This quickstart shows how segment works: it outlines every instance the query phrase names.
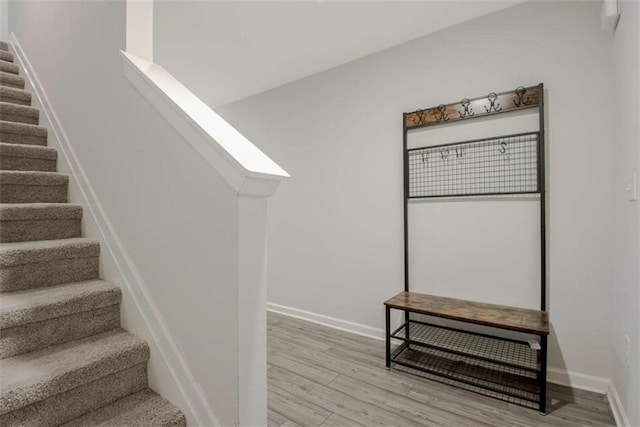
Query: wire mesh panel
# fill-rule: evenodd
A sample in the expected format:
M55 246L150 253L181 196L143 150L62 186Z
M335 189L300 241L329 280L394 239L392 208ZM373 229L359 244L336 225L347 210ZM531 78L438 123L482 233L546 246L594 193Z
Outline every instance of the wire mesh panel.
M539 192L538 154L539 146L538 132L514 135L421 148L408 150L408 166L409 198L453 197L458 196L484 195L526 194Z

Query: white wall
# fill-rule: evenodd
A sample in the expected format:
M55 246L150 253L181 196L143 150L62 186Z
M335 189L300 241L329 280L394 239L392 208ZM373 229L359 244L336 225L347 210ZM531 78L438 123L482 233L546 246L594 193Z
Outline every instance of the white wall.
M186 412L190 425L212 423L194 409L193 390L213 411L223 425L238 424L238 397L241 392L238 374L238 318L237 307L239 272L239 200L229 187L137 91L125 79L119 50L125 46L125 2L14 2L10 4L11 29L32 65L68 138L68 142L86 176L81 184L93 190L96 200L85 200L75 181L71 193L72 202L87 203L83 222L87 237L105 238L102 243L102 276L123 287L122 322L124 327L146 339L151 345L152 353L149 365L150 385ZM133 278L124 279L108 247L118 248L116 236L126 251ZM144 320L131 295L140 292L140 286L146 287L147 297L141 302L153 316ZM101 236L91 211L110 223L114 234ZM169 364L163 359L159 347L173 347L168 356L182 356L186 368L172 357ZM71 171L61 151L60 171ZM49 144L59 149L52 131Z
M629 194L624 190L632 181L632 173L640 171L638 160L640 140L639 120L640 116L639 100L640 96L640 31L640 9L638 2L624 1L622 5L622 16L614 36L615 101L617 110L613 143L615 158L615 167L613 191L615 207L614 228L614 268L612 321L613 365L613 383L620 396L631 425L640 426L640 361L639 350L640 330L640 281L638 265L640 254L638 243L638 220L640 213L638 201L632 202L628 201ZM625 334L631 340L629 365L627 365Z
M9 32L8 31L8 0L0 0L0 41L7 41Z
M416 38L443 28L514 5L526 0L397 1L393 0L361 1L328 1L306 0L284 1L157 1L154 6L154 47L156 61L180 80L189 82L188 87L212 107L223 105L290 82Z
M600 28L600 4L587 2L532 2L472 21L218 109L220 113L289 171L294 178L282 186L278 199L273 201L269 243L268 292L269 302L380 329L383 325L383 301L402 290L402 112L544 81L548 91L549 287L549 305L552 330L549 366L582 374L573 377L602 390L611 376L611 321L613 164L614 154L611 144L613 124L612 40Z

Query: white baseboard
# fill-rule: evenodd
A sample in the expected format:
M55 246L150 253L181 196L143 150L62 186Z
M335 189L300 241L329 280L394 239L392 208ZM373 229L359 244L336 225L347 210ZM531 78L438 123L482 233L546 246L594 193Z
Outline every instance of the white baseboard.
M385 340L385 330L376 328L361 324L331 317L307 311L302 310L267 302L267 310L277 313L297 318L336 329L379 340Z
M41 120L48 129L50 138L54 138L82 196L84 210L89 213L99 232L101 246L108 251L121 275L123 284L130 295L152 338L161 358L164 362L198 425L220 425L206 399L203 392L189 368L175 341L167 329L165 320L154 302L148 287L134 265L133 261L119 239L80 163L73 147L59 119L54 111L45 91L32 65L16 37L12 32L9 40L25 78L32 89L35 100L41 107Z
M609 388L610 380L605 378L556 368L549 367L547 371L547 380L552 383L601 394L606 394Z
M380 340L384 340L385 336L385 330L332 317L273 303L267 303L267 310L297 318L340 330ZM548 370L548 382L561 385L569 386L573 388L605 394L609 388L609 380L604 378L549 367Z
M610 383L607 393L607 397L617 426L620 427L631 427L631 424L625 410L619 395L613 383Z

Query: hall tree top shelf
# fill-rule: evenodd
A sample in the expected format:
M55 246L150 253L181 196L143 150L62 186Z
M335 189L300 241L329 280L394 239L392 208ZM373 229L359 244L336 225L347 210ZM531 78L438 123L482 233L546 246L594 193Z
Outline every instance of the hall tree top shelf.
M549 335L548 313L543 311L519 308L507 306L483 303L430 295L413 292L401 292L384 303L387 307L428 315L482 325L501 328L526 333Z

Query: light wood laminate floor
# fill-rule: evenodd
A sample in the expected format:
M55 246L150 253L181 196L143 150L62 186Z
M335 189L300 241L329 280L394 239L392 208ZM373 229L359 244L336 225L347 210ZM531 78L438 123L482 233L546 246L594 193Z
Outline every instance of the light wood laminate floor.
M545 417L532 410L392 369L388 372L384 366L384 342L356 335L270 312L268 316L268 421L270 426L468 426L615 426L606 396L549 384L549 412Z

